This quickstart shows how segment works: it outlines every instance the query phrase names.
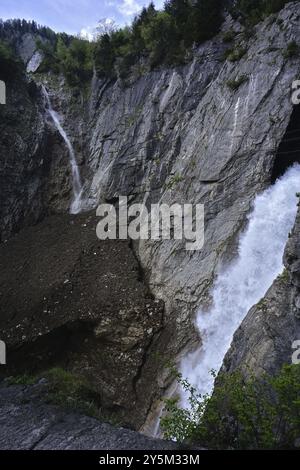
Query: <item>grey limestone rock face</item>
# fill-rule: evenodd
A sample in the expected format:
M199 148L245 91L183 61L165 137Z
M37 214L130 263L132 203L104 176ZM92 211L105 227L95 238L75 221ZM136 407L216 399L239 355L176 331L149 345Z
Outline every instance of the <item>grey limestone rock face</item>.
M28 63L26 69L27 73L33 73L37 71L41 64L43 60L43 55L38 51L36 51L31 58Z
M205 245L201 251L187 252L184 241L142 241L133 245L153 293L166 304L165 326L160 339L166 354L173 358L200 341L193 325L195 311L210 301L209 290L222 264L236 255L237 236L245 224L255 196L270 185L276 152L292 116L291 83L300 76L300 57L287 57L285 52L289 43L295 41L300 45L300 3L289 3L279 14L273 15L255 27L250 37L246 36L240 26L228 19L223 28L234 28L237 33L233 45L224 44L222 33L193 52L192 62L180 67L161 68L131 79L128 83L99 80L94 76L88 95L72 90L61 80L48 76L36 76L37 91L42 81L49 91L53 107L61 116L64 127L75 149L84 183L84 196L87 209L95 208L100 201L114 200L119 196L128 196L135 202L158 203L201 203L205 205ZM8 163L1 166L4 207L2 237L6 237L17 228L36 220L48 211L67 211L71 190L67 150L43 111L30 101L24 105L24 99L17 94L18 114L10 107L0 113L12 113L2 141L1 155L9 155ZM269 293L268 302L282 305L282 324L289 324L288 330L280 327L282 347L273 349L277 329L269 331L268 341L273 355L270 360L270 368L276 367L278 350L287 350L291 332L296 326L298 306L297 275L291 278L277 281ZM236 338L240 337L246 329L256 343L263 344L262 332L251 319L258 316L255 306ZM239 349L236 356L261 368L262 360L248 357L241 340L236 339L233 347ZM229 48L239 51L240 59L236 61L224 60L224 53ZM299 261L292 261L286 268L296 274ZM159 373L158 385L163 389L167 385ZM287 308L293 299L293 314Z

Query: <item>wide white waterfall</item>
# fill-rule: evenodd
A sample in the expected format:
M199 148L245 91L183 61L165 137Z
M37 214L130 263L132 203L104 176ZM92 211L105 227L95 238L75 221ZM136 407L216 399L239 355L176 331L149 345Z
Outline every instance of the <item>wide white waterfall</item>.
M57 112L53 110L50 98L46 88L42 86L43 93L45 98L48 112L52 119L55 126L59 132L65 143L68 149L71 168L72 173L73 195L73 199L70 208L70 212L73 214L78 214L81 210L81 203L82 191L83 191L80 174L74 150L72 145L65 131L62 126L60 121L60 117Z
M288 236L294 224L297 210L297 200L296 193L300 191L300 165L294 165L275 184L256 197L253 210L248 219L248 226L240 238L237 258L218 276L212 291L213 304L209 311L198 311L196 323L202 339L202 346L196 351L186 356L181 365L181 371L184 377L203 394L212 393L214 379L211 375L210 370L220 371L225 354L229 348L235 332L242 322L250 308L260 301L275 279L283 270L283 255ZM186 398L183 392L182 404L187 406Z

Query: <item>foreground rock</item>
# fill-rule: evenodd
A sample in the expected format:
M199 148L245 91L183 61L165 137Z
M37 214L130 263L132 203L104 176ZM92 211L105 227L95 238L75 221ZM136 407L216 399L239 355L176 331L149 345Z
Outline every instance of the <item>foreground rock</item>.
M73 217L67 215L51 217L35 227L25 229L6 243L0 245L1 268L0 273L0 322L1 340L5 341L8 349L7 366L1 368L0 373L7 376L25 372L36 373L54 366L59 366L85 377L100 396L102 410L120 422L139 428L143 423L148 409L155 395L154 381L159 363L159 351L163 354L163 346L156 347L163 324L163 303L154 300L142 279L138 264L127 242L100 242L96 235L96 219L92 214Z
M170 450L178 448L176 444L169 442L151 439L128 429L118 429L108 424L101 423L95 419L62 410L56 407L45 404L40 400L43 393L43 386L37 385L28 387L16 386L0 386L0 450L7 450Z

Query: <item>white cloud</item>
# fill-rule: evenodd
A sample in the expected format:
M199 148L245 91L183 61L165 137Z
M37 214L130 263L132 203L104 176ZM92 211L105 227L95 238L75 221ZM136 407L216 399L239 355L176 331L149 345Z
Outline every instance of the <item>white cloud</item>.
M141 6L136 0L122 0L122 3L117 7L120 13L125 16L129 17L134 15L138 13L142 8L142 4Z
M90 41L93 41L103 34L111 32L117 28L117 25L114 19L110 18L104 18L100 20L99 19L98 23L92 26L88 26L81 29L80 33L80 37L81 37Z
M82 28L80 32L80 37L89 41L93 41L95 36L95 27L85 27L87 28Z

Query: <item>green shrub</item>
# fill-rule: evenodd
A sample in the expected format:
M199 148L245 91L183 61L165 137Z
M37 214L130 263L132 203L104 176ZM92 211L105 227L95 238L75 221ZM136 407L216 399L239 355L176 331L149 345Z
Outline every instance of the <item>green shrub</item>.
M216 449L293 449L300 434L300 365L285 365L278 374L273 377L266 374L259 379L250 375L246 381L240 372L219 375L217 381L214 392L212 396L201 396L189 383L178 376L179 381L183 387L189 394L190 410L185 410L179 407L176 399L166 400L166 408L167 414L161 420L161 426L166 438L175 439L181 442L186 441Z
M286 58L291 58L295 57L299 55L299 48L298 44L294 41L289 42L286 49L283 53L283 56Z
M170 178L170 180L167 185L167 189L173 189L174 187L175 186L184 180L184 179L181 175L177 174Z
M232 80L228 80L226 83L226 84L230 89L234 91L238 89L241 85L247 81L248 81L248 76L244 74L237 78Z
M235 38L236 34L233 30L230 30L225 33L224 33L223 37L223 41L224 43L228 43L232 42Z
M35 376L31 376L31 375L25 373L25 374L17 376L8 377L6 381L7 384L10 385L31 385L35 384L37 380Z
M233 49L233 48L226 50L223 57L231 62L236 62L238 61L246 54L247 50L246 48L240 46L238 47Z
M49 388L47 394L48 400L54 404L64 407L68 407L72 409L78 410L90 416L97 416L99 406L98 404L99 398L91 388L87 381L80 377L61 368L52 368L43 375L49 381Z
M32 385L38 382L41 378L45 378L47 381L45 392L45 397L48 402L66 408L79 411L88 415L96 417L100 415L99 410L99 396L94 392L89 384L85 379L63 369L58 367L56 367L37 375L24 374L19 376L11 377L7 380L9 385Z
M279 277L283 282L288 282L290 279L289 273L287 269L285 268ZM292 232L289 232L289 238L291 238L292 234Z
M278 18L276 22L276 23L280 28L281 29L284 23L283 19L282 18Z

